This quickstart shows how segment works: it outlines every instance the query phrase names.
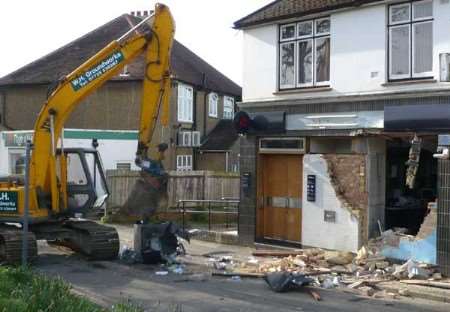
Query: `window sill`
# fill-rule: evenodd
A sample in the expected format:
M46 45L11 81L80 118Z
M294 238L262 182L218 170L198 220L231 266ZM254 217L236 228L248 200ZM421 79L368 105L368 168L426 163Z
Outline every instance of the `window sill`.
M274 95L293 94L300 93L323 92L326 91L331 91L334 89L329 86L321 86L319 87L313 87L303 88L284 90L280 90L272 93Z
M439 82L435 79L433 78L430 78L426 79L413 79L409 80L391 81L382 84L383 87L397 86L402 85L418 84L425 83L435 83Z

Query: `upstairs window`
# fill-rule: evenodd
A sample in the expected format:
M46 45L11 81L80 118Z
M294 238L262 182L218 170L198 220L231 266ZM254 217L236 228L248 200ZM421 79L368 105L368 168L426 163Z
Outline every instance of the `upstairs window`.
M389 80L404 79L433 77L433 4L432 0L420 1L389 6Z
M209 117L217 118L218 116L218 106L219 98L217 94L218 93L210 93L208 96L209 115Z
M329 85L330 81L330 31L331 25L330 18L322 18L318 19L305 21L280 26L279 42L279 89L287 89Z
M223 119L233 119L234 117L234 97L224 96L224 104Z
M190 86L182 84L178 84L178 97L177 101L178 105L177 106L178 112L177 116L179 122L183 122L192 123L193 121L193 88Z

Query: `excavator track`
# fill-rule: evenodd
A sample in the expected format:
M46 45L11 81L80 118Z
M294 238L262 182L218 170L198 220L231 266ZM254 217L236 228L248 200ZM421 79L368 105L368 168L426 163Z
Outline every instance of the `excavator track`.
M23 232L20 228L8 227L0 227L0 263L17 264L21 262L22 254L22 246ZM28 262L31 262L37 258L37 243L35 235L31 232L28 232Z
M72 237L68 242L69 247L84 254L91 260L109 260L117 258L120 246L120 242L118 234L115 228L108 226L102 225L92 221L67 221L64 227L70 229L72 233Z

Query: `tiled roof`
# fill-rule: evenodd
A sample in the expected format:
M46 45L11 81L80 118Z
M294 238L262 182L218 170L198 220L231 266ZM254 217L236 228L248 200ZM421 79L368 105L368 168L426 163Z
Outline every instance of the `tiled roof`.
M239 20L234 23L234 28L242 28L255 25L288 18L299 17L306 15L318 13L342 8L359 6L363 4L382 1L383 0L277 0L270 3L262 8Z
M129 21L136 25L140 19L131 15L125 14L117 18L85 35L41 58L15 71L0 79L0 85L41 84L51 83L68 74L112 41L118 38L131 27ZM241 87L236 84L179 42L175 41L173 46L171 60L172 72L176 79L198 86L203 86L207 89L235 96L241 96ZM144 57L140 56L133 63L128 65L129 76L116 76L111 80L142 80L144 71Z
M224 120L220 120L213 130L210 132L202 144L199 150L208 151L223 151L231 149L231 148L238 138L238 135L233 125L233 120L228 120L222 119Z

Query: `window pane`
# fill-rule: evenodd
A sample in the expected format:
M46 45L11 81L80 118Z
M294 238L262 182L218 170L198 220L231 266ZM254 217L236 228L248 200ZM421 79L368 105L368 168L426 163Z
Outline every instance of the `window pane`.
M316 39L316 82L326 82L330 80L330 38L328 37L326 38L322 38Z
M432 47L433 39L433 35L432 22L425 23L419 23L413 25L414 33L414 73L421 73L428 72L432 71L432 61L433 45Z
M298 67L298 84L305 84L312 83L312 73L313 73L312 69L313 65L312 46L312 40L303 41L299 42L299 46Z
M312 36L313 30L313 26L312 21L307 21L309 22L303 22L298 24L298 35L299 37Z
M280 87L295 87L295 63L294 65L295 59L295 43L289 43L285 44L281 44L280 47Z
M281 29L280 39L282 40L291 39L295 38L295 28L296 30L295 24L291 25L282 26Z
M410 75L410 54L409 50L410 34L410 29L409 25L391 28L390 39L391 63L391 67L390 71L391 75Z
M321 19L316 21L316 35L324 34L328 34L330 31L330 19Z
M410 20L410 4L402 4L404 5L392 6L390 9L390 19L391 23L393 23L406 22Z
M413 6L413 13L414 19L418 19L432 17L433 15L433 5L432 1L425 1L427 2L422 2L414 3Z

